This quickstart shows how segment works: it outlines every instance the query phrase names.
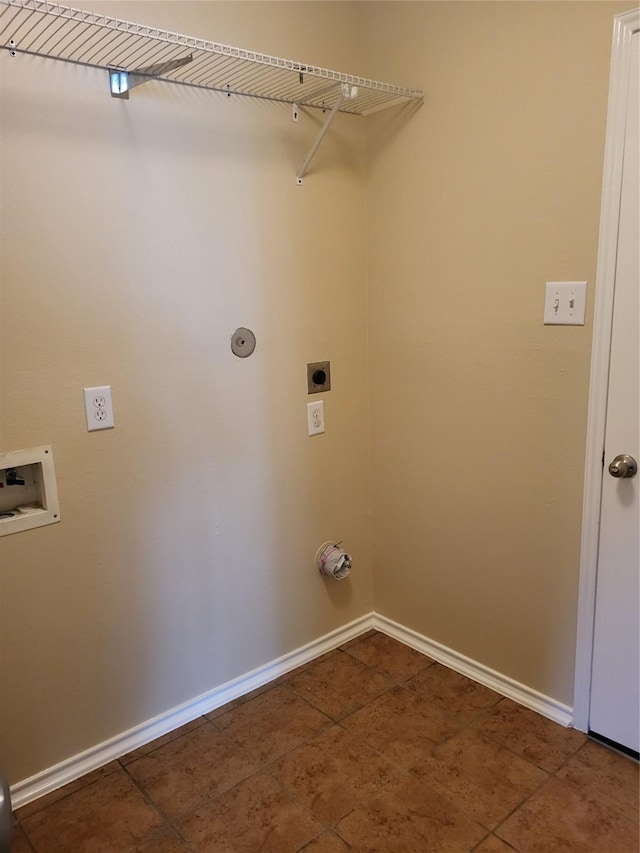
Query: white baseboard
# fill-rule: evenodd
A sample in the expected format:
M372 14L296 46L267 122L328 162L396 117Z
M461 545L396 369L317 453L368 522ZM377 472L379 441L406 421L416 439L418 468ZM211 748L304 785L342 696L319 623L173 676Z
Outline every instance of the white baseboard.
M12 786L11 790L12 808L16 809L67 784L217 708L262 686L373 628L381 631L467 677L564 726L570 726L572 718L572 709L550 698L381 615L372 612L294 651L214 689Z
M356 637L373 627L374 614L370 613L315 640L296 650L193 699L135 727L12 786L11 791L12 809L17 809L146 744L213 710L262 686Z
M572 722L573 709L506 676L383 616L375 613L373 623L374 628L423 653L451 669L552 720L566 727L570 726Z

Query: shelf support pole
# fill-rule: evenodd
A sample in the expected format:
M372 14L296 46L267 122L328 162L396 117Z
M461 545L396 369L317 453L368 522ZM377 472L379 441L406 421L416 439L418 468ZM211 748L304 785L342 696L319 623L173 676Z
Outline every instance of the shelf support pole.
M298 185L302 185L304 177L316 152L341 106L344 101L352 99L356 97L358 93L357 87L346 84L341 84L337 99L326 118L320 130L305 159L297 173L296 180Z

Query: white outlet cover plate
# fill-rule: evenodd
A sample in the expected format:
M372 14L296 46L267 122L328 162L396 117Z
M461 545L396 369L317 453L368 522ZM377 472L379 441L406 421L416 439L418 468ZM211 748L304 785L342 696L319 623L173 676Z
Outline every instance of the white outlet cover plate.
M307 404L308 434L310 436L323 433L325 432L324 407L322 399Z
M83 389L85 412L88 431L109 429L115 427L111 390L111 386L96 386Z
M587 282L546 282L544 317L544 324L575 325L585 325L586 295Z

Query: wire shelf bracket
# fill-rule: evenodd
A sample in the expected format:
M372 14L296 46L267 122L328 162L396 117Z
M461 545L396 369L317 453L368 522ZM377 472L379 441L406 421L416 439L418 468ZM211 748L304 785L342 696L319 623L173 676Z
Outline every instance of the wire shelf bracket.
M28 54L108 71L110 93L114 98L128 99L131 89L152 80L205 89L226 94L243 96L291 104L293 121L298 121L301 107L330 110L319 133L296 176L297 183L301 183L312 159L338 112L364 116L402 104L423 102L423 91L373 80L312 65L130 22L44 0L0 0L0 49L9 51L11 55Z
M112 97L128 99L130 90L146 82L160 77L164 74L181 67L193 61L193 55L173 60L162 62L132 71L109 68L110 92Z
M296 181L299 186L303 184L303 179L307 171L312 159L344 101L356 98L358 94L358 87L343 83L340 87L336 101L327 116L306 157L298 171L296 177ZM323 95L327 88L331 90L336 89L332 84L330 87L323 87Z

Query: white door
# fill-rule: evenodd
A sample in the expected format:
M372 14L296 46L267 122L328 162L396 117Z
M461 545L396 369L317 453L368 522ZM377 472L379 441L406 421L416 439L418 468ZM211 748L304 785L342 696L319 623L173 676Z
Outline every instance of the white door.
M627 454L640 462L640 349L639 345L640 293L640 188L639 173L640 151L639 120L640 86L640 32L632 31L626 82L626 121L620 125L624 141L614 291L613 316L605 438L594 626L589 730L637 753L640 747L640 474L630 477L613 477L608 468L617 455ZM624 474L624 467L616 466L612 473Z

